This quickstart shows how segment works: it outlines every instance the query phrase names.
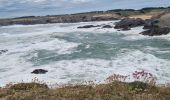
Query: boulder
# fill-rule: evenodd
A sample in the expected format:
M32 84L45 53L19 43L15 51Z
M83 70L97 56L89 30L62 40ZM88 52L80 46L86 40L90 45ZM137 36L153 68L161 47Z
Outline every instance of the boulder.
M120 21L116 23L114 28L117 29L128 30L134 27L143 26L145 23L145 21L139 18L135 19L131 18L125 18Z
M34 74L45 74L49 71L42 69L36 69L32 72L30 73Z
M101 28L114 28L110 25L105 25Z
M99 27L99 25L96 26L92 25L84 25L86 26L81 26L76 28L88 28Z

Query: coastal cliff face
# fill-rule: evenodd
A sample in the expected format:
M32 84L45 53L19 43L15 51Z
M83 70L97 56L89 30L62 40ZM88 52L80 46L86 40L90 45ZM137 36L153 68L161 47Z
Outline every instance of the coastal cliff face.
M68 15L64 15L48 16L34 16L22 17L18 18L6 19L1 19L0 22L0 26L12 25L17 24L27 25L36 24L40 24L55 23L67 23L82 22L96 21L100 21L115 20L120 19L121 17L120 15L114 14L102 13L90 14L86 13L88 14L82 14Z
M143 26L144 31L139 34L151 36L164 35L165 35L170 33L170 10L168 7L166 10L162 10L156 11L150 10L153 11L146 14L139 15L133 16L129 16L116 23L114 28L116 29L120 29L125 31L128 30L129 30L134 27Z
M166 12L165 10L165 12L161 14L156 17L154 17L148 22L150 22L149 26L147 23L144 27L146 30L147 28L147 30L141 33L140 34L152 36L159 35L165 35L170 33L170 11L168 8Z

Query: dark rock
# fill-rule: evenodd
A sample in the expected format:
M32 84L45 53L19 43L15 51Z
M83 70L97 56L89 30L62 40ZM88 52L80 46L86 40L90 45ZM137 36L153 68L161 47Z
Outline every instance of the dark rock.
M153 26L159 22L157 19L148 19L144 21L146 22L145 23L143 29L149 29L153 27L155 27Z
M154 27L152 28L147 30L140 33L140 34L145 35L152 36L165 35L169 33L170 33L170 28L164 27L165 28Z
M99 27L99 25L96 26L92 25L84 25L86 26L81 26L76 28L88 28Z
M127 31L132 29L129 27L125 27L121 30L123 31Z
M114 28L116 29L129 30L129 29L134 27L143 26L145 23L145 21L139 18L136 19L126 18L124 19L123 19L120 21L116 23Z
M101 28L113 28L113 27L109 25L105 25Z
M2 50L0 50L0 54L8 52L8 50L6 49Z
M41 69L36 69L32 72L30 73L35 74L44 74L48 72L47 70Z

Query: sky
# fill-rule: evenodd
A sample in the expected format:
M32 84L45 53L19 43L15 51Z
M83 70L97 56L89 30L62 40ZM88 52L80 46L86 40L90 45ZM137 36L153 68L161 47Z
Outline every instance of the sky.
M15 17L25 16L48 15L68 14L74 13L85 12L102 10L121 9L127 9L125 8L136 9L140 9L146 7L165 7L170 6L170 0L0 0L0 18Z

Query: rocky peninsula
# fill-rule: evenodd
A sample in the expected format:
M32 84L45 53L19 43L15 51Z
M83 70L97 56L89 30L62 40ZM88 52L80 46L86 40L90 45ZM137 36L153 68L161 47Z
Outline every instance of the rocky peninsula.
M98 11L82 13L72 14L61 15L57 15L37 16L30 16L14 18L0 19L0 26L15 25L15 24L24 25L44 24L53 23L72 23L81 22L100 21L105 21L116 20L120 20L119 22L115 23L115 26L111 26L107 25L104 27L102 28L113 28L126 31L129 30L134 27L143 26L143 30L144 29L146 30L140 33L140 34L152 36L157 35L165 35L169 33L170 31L170 7L153 7L149 8L145 8L137 10L131 9L119 9L104 11ZM84 28L99 27L97 26L87 25L89 26L81 26L77 28Z

